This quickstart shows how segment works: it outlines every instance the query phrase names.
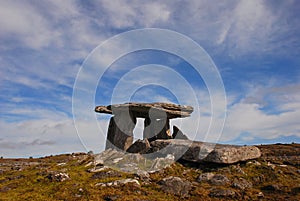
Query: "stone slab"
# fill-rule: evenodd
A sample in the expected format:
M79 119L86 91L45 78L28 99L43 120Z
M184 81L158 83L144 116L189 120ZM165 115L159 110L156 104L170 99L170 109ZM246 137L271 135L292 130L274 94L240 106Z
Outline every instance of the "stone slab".
M189 106L166 103L157 102L153 103L135 103L131 102L133 103L117 104L105 106L96 106L95 108L95 112L101 113L112 114L127 113L131 115L135 118L155 118L157 119L166 118L170 119L175 118L189 117L190 115L193 111L193 107Z
M162 154L173 154L176 160L181 159L192 162L208 162L224 164L230 164L235 163L241 161L246 161L251 159L260 158L261 154L260 150L254 146L246 146L230 145L218 144L202 142L187 140L183 140L171 139L169 140L157 140L150 143L151 147L150 151L155 152L159 151Z

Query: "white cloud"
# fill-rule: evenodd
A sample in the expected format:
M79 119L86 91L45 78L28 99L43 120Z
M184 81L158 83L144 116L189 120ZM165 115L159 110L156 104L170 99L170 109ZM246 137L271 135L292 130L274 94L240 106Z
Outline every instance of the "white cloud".
M247 97L241 100L229 108L224 133L223 140L227 141L231 141L238 137L243 133L248 133L248 137L266 139L275 139L281 136L292 136L292 135L300 137L299 125L300 111L300 96L295 91L299 91L299 85L293 85L282 87L273 87L267 88L261 87L250 95L258 98L256 99L251 98L251 102ZM273 111L268 111L263 108L268 106L268 104L275 104L271 107Z
M4 121L0 122L1 134L1 145L7 144L6 148L19 146L23 148L6 151L1 147L1 153L13 156L53 153L65 151L81 150L81 145L77 138L75 129L71 119L63 112L51 111L46 107L61 104L66 111L70 110L71 89L81 62L94 47L121 30L150 27L168 28L187 35L209 49L210 53L236 57L248 54L258 56L265 54L277 55L298 54L299 39L295 36L299 31L298 18L289 14L293 1L284 1L277 5L272 5L265 1L252 0L230 1L214 3L204 0L163 2L159 1L95 1L91 8L76 1L65 1L54 0L47 2L37 2L31 4L27 1L0 1L0 34L1 44L0 48L1 100L13 100L8 104L1 103L1 113L15 116L22 115L31 118L20 122L8 123ZM248 140L259 137L263 139L276 138L282 135L299 135L297 124L300 109L299 86L293 85L280 87L264 86L253 86L253 90L241 92L242 100L235 99L234 95L230 97L227 122L221 141L233 140L244 132L249 133ZM199 90L197 92L200 97L200 126L198 139L203 139L209 125L211 112L209 95ZM86 130L87 135L84 141L93 144L89 147L98 147L98 139L103 140L94 126L87 122L79 121L80 127ZM194 117L182 120L182 130L194 136L193 129L199 117ZM24 106L23 102L34 102L31 97L24 97L34 91L36 97L46 108ZM152 80L143 76L136 80L137 84L153 81L162 84L154 75ZM216 119L216 127L212 127L212 135L205 139L215 139L217 135L214 129L222 125L222 120ZM177 97L185 97L184 88L178 85ZM150 98L158 100L169 100L165 97L156 94ZM48 100L40 99L39 93L45 94L49 96ZM270 104L276 112L263 110ZM59 88L60 84L70 89L67 92ZM104 58L98 57L110 62L110 55L106 54ZM107 121L102 120L101 127L106 127ZM172 78L167 76L166 81L172 84ZM289 47L293 51L286 51ZM19 86L26 86L26 90ZM119 50L114 49L114 54ZM39 150L42 146L46 149ZM217 103L222 99L216 99ZM25 146L27 151L23 152ZM34 116L35 120L30 119Z
M56 38L59 34L57 31L53 30L49 27L50 25L48 21L36 10L36 8L27 3L23 1L2 1L0 9L0 23L1 27L0 36L5 37L9 37L13 36L17 37L26 45L30 47L38 49L49 45L50 42L55 42L54 38Z
M108 122L107 120L99 120L99 125L102 129L94 127L93 123L84 121L77 121L77 126L84 128L84 132L77 133L73 120L62 117L60 120L45 119L27 120L20 122L8 122L0 121L1 132L0 147L0 152L2 156L9 157L18 157L41 156L65 153L79 152L81 151L86 152L90 150L97 152L104 150L106 137L102 130L106 133L106 130Z
M153 26L155 23L164 22L169 19L170 12L166 6L160 2L161 3L155 2L146 2L148 3L137 1L124 1L120 0L116 1L102 0L101 4L107 16L108 24L116 28L133 28L138 26L149 27Z

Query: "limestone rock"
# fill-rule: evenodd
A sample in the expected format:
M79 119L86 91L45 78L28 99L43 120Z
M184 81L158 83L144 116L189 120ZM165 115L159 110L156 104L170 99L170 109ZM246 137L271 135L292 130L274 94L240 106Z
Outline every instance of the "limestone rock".
M155 158L157 159L153 160L150 170L149 168L149 172L152 173L158 171L167 167L169 167L169 165L175 162L175 157L173 155L169 154L165 157Z
M172 137L170 131L169 119L160 119L156 120L156 119L151 120L150 118L146 118L144 122L144 126L145 128L143 134L143 138L149 140L149 142L153 141L157 139L171 139Z
M210 197L227 198L232 198L236 197L236 192L232 190L228 189L214 188L212 189L211 190L209 194Z
M192 185L189 181L186 181L178 177L176 177L170 176L172 177L165 178L158 183L160 184L162 189L164 192L184 197L188 196L190 189L191 191Z
M110 171L102 171L94 173L91 178L94 179L101 179L115 177L120 177L122 176L121 173L113 170L108 170Z
M110 121L108 130L107 137L106 149L113 148L118 148L122 150L126 150L132 145L133 139L133 131L136 124L136 119L134 118L127 118L122 115L112 117Z
M146 139L142 140L138 139L135 143L130 146L126 151L130 153L141 153L146 151L150 148L150 144L148 140Z
M193 111L193 107L168 103L163 103L158 102L154 103L131 103L119 104L104 106L96 106L95 108L95 112L101 113L112 114L118 114L123 112L128 113L130 113L133 117L148 118L149 116L149 112L151 113L151 117L154 119L167 118L169 119L181 117L188 117Z
M68 174L67 173L57 172L52 172L50 173L45 177L51 181L64 182L62 181L70 180L70 178Z
M214 178L212 177L216 174L209 172L205 173L204 173L199 176L197 180L199 182L204 182L208 181L212 178Z
M142 155L138 153L129 153L120 151L113 149L108 149L99 154L94 154L94 161L95 167L88 170L93 173L102 171L108 169L108 167L112 169L124 172L132 173L136 173L139 171L155 172L165 168L169 166L170 164L174 163L174 156L170 155L166 157L158 157L154 156L152 157L147 157L147 158ZM101 164L101 167L96 166L96 164ZM100 161L102 163L97 163Z
M184 134L183 133L178 127L174 125L173 127L173 131L172 138L175 139L183 139L188 140L188 137Z
M169 140L157 140L150 143L151 147L150 151L155 152L159 151L162 154L173 154L176 160L181 159L192 162L208 162L224 164L230 164L251 159L259 158L261 155L260 151L257 147L253 146L246 146L228 145L208 143L186 140L182 140L173 139Z
M147 171L139 170L138 170L135 175L136 176L140 179L144 181L150 181L150 175Z
M217 145L213 151L203 160L209 162L221 163L230 164L235 163L241 161L246 161L250 159L260 158L261 154L260 150L257 147L253 146L244 146L224 145Z
M207 182L213 185L225 185L229 183L230 181L225 175L219 174L207 173L203 173L205 174L200 175L198 179L198 182Z
M115 181L103 183L98 183L94 185L97 186L106 187L115 186L122 186L128 184L132 184L138 186L140 186L140 184L138 180L134 179L132 179L128 178L128 179L117 180Z
M233 180L232 187L243 190L247 189L252 188L253 184L252 186L252 183L247 181L246 179L242 178L236 178Z

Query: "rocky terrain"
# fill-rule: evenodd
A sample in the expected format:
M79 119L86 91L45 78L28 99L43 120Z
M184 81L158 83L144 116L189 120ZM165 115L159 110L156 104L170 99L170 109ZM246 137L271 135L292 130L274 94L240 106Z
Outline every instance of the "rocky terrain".
M143 171L139 169L135 172L126 171L126 167L132 167L134 163L123 164L122 169L104 166L104 157L114 153L115 157L119 152L106 150L105 154L79 153L65 154L40 158L18 159L0 158L0 200L126 200L144 201L149 200L296 200L300 200L300 144L288 144L258 145L262 155L259 158L235 163L223 164L204 161L196 162L182 158L175 162L161 166L161 160L156 161L153 171ZM128 155L127 161L142 160L136 155ZM112 161L119 162L124 156L119 155ZM172 157L166 158L166 160L172 160Z

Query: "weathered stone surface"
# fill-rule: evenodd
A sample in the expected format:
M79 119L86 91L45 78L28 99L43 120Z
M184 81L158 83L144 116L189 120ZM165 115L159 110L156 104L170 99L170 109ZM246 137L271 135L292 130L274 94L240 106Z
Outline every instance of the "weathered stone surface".
M150 144L148 140L147 139L141 140L139 139L133 143L126 151L130 153L141 153L146 151L150 148Z
M198 142L194 142L189 140L183 140L171 139L169 140L157 140L150 143L151 147L152 148L148 151L154 152L158 152L164 155L170 154L174 155L176 160L180 159L181 158L188 161L194 162L203 161L203 160L209 153L213 151L214 147L214 144Z
M131 173L136 173L141 171L145 171L151 173L158 171L167 167L174 162L174 156L170 155L166 157L159 157L147 158L142 155L138 153L128 153L120 151L113 149L108 149L99 154L95 154L94 159L94 165L95 167L90 169L89 171L94 173L108 169L108 167L115 170Z
M197 180L199 182L206 182L210 180L215 174L210 172L206 172L208 173L204 173L199 176Z
M183 133L178 127L174 125L173 127L173 131L172 138L175 139L183 139L188 140L188 137L184 134Z
M94 173L91 178L94 179L101 179L115 177L120 177L122 176L120 172L112 170L108 170L110 171L102 171Z
M244 146L224 145L217 145L215 149L203 160L205 161L219 163L224 163L228 164L235 163L241 161L246 161L250 159L260 158L261 154L260 150L256 147L254 146Z
M124 112L128 114L129 112L134 117L147 118L149 117L149 113L151 113L151 118L157 118L155 119L166 118L166 117L169 119L181 117L188 117L193 111L193 107L168 103L163 103L157 102L155 103L132 103L118 104L106 106L96 106L95 108L95 112L101 113L112 114L117 114L122 113Z
M210 197L227 198L232 198L236 197L236 192L232 190L228 189L214 188L212 189L211 190L209 194Z
M62 181L70 180L70 178L68 174L67 173L59 172L52 172L50 173L45 177L51 181L64 182Z
M173 155L169 154L165 157L163 157L154 159L150 169L149 170L150 174L151 173L158 171L167 167L175 161L175 157Z
M201 174L198 179L198 182L207 182L213 185L225 185L229 183L230 181L225 175L219 174L207 173L203 173L205 174Z
M138 178L144 181L149 181L150 179L150 175L147 171L139 170L134 174L138 177Z
M160 184L162 189L164 192L184 197L188 196L190 189L191 191L192 185L189 181L186 181L178 177L176 177L170 176L172 177L165 178L158 183Z
M246 179L242 178L236 178L233 180L232 187L243 190L248 189L253 187L252 183L247 181Z
M132 184L138 186L140 186L140 184L138 180L134 179L131 179L130 178L126 179L118 180L110 182L100 183L95 184L95 186L107 187L114 186L122 186L128 184Z
M224 164L230 164L251 159L257 158L261 156L260 150L254 146L244 146L228 145L208 143L186 140L182 140L173 139L169 140L157 140L150 143L151 147L150 151L155 152L160 151L161 154L173 154L176 160L180 158L188 161L195 162L210 162Z
M150 143L152 141L153 141L157 139L171 139L172 137L170 131L169 123L169 119L155 119L151 121L151 119L150 118L146 118L144 122L144 125L145 127L143 135L144 139L148 139Z
M112 148L116 148L116 147L122 150L126 150L132 145L133 141L133 131L136 124L136 119L134 118L128 118L124 117L121 113L121 115L117 116L111 118L109 125L107 136L106 149Z

